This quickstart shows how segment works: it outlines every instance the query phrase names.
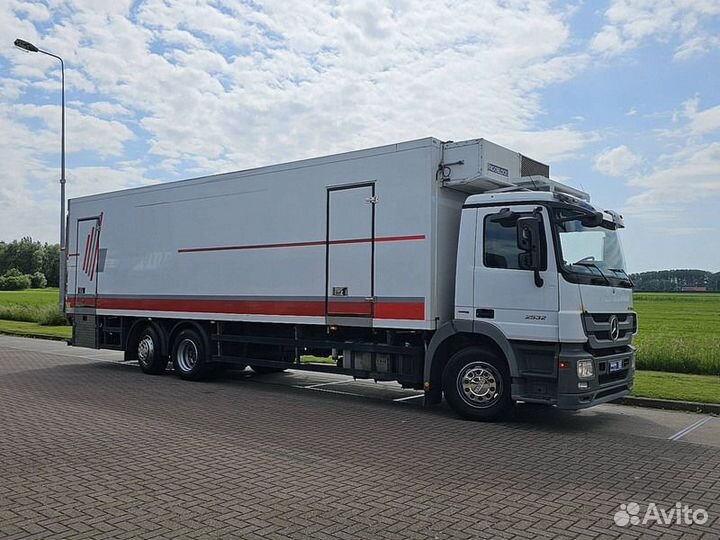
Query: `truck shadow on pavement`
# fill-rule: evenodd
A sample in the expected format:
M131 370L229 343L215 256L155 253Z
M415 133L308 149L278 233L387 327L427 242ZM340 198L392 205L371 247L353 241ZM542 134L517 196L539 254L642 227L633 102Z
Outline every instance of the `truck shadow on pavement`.
M296 394L310 394L320 399L344 402L361 402L370 406L406 410L414 410L419 413L461 422L484 424L462 420L444 403L428 408L423 407L423 397L417 397L420 392L404 389L393 383L379 383L363 380L340 380L334 375L324 375L313 372L287 372L271 374L256 374L251 370L227 369L203 382L229 387L251 385L260 390L277 394L280 399L290 391ZM662 416L673 413L613 405L604 405L578 411L561 410L554 407L519 402L507 418L495 423L515 430L562 434L599 432L664 439L676 432L675 426L667 424ZM696 415L684 415L693 421ZM170 368L166 375L173 374Z
M227 370L204 381L190 382L176 378L170 368L161 376L146 376L131 362L91 362L81 361L15 371L3 383L22 388L30 395L37 394L65 403L90 404L96 409L123 410L127 413L148 414L149 406L164 407L175 401L183 402L183 407L191 403L212 409L245 404L257 400L262 401L267 411L303 408L315 410L317 421L322 422L323 410L333 411L339 408L367 412L369 423L378 414L397 413L399 418L442 418L444 422L474 424L473 431L488 431L533 432L548 434L599 434L666 439L696 419L698 415L648 410L616 405L604 405L581 411L565 411L551 407L519 403L507 419L490 425L462 420L444 403L425 409L418 392L371 381L346 381L318 379L318 375L292 371L284 373L258 375L249 370Z

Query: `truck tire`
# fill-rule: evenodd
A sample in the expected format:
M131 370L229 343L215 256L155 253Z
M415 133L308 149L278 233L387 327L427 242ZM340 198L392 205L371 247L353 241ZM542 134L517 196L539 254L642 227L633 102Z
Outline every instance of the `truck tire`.
M161 354L161 344L160 337L157 332L152 326L148 326L139 335L136 346L136 353L139 365L142 371L147 374L158 375L165 372L168 362L168 357Z
M175 372L183 379L188 380L199 380L205 377L209 373L208 358L204 339L196 330L188 328L183 330L178 333L173 341L172 351L171 355Z
M286 368L279 368L264 366L257 366L252 365L250 366L255 373L261 375L263 374L278 373L286 371Z
M512 409L513 403L511 396L511 379L508 366L504 360L486 349L479 347L468 347L457 352L450 359L443 372L443 389L446 400L453 410L462 417L470 420L493 421L504 418Z

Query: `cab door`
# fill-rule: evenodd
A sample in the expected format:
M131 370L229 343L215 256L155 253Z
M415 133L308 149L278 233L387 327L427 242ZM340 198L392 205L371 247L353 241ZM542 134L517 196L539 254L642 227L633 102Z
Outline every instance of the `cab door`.
M474 302L473 316L475 320L484 320L498 326L509 339L528 341L558 341L558 314L559 308L558 275L554 253L550 222L547 210L537 205L515 205L506 207L516 215L532 215L537 211L542 217L541 229L543 233L544 254L542 268L539 273L543 285L537 286L533 271L522 269L518 258L523 252L517 247L517 221L497 219L504 207L482 207L478 208L473 287Z

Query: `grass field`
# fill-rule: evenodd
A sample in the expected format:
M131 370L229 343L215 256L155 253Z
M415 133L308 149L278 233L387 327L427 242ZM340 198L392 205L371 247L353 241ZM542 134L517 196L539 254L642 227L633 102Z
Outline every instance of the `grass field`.
M48 288L46 289L32 289L21 291L0 291L0 320L37 323L46 326L62 326L65 320L59 309L59 292L57 288Z
M633 396L674 400L693 401L707 403L720 403L720 377L716 376L683 374L651 371L637 371L633 392Z
M634 306L639 315L639 334L635 343L638 350L638 368L648 370L715 375L720 375L720 294L688 294L634 293Z
M17 305L32 306L59 305L59 288L46 288L44 289L31 289L20 291L0 291L0 306L13 304Z

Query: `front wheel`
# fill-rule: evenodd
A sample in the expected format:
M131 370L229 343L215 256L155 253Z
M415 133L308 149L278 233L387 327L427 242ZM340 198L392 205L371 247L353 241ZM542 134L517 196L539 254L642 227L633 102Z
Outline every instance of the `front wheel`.
M174 370L182 379L191 380L198 380L203 378L208 372L208 362L207 353L204 341L199 333L192 329L185 329L178 333L174 340L172 350L172 357Z
M470 347L459 351L450 358L443 374L443 389L446 400L453 410L464 418L475 420L490 421L498 420L506 416L514 405L511 396L511 379L508 367L504 360L491 352L481 347Z

